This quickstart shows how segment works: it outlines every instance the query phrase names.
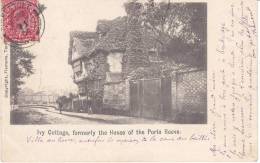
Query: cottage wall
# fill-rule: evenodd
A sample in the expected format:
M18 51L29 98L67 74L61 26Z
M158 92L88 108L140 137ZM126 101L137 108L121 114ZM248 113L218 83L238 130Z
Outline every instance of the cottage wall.
M106 81L104 85L104 92L103 103L104 109L108 109L125 110L126 106L126 87L125 82L122 77L122 59L124 54L119 52L112 52L107 55L107 62L109 67L109 71L107 71L106 76Z
M99 100L103 101L103 109L108 108L120 110L124 110L126 105L125 94L125 83L122 78L122 61L123 53L116 52L104 53L100 52L95 54L90 58L86 58L82 61L85 65L82 67L86 69L82 71L86 71L87 76L85 80L77 85L80 87L85 87L85 91L86 91L85 95L92 96L93 101ZM100 99L97 99L96 92ZM97 106L100 107L102 106Z
M126 91L126 86L124 81L117 83L113 83L105 84L104 89L104 96L103 101L104 109L110 108L109 109L125 110L126 108L126 95L125 97Z
M88 59L88 57L85 61L85 67L87 72L89 76L89 80L90 79L98 80L97 79L105 80L106 74L107 70L108 72L108 67L106 59L106 54L100 52L100 53L95 54L92 58Z
M106 77L106 72L108 71L108 67L107 63L106 54L101 52L95 54L89 58L86 57L81 59L82 65L82 73L80 78L82 78L81 82L76 82L79 88L80 99L75 99L73 103L74 110L86 109L87 105L87 97L92 98L94 112L98 112L101 109L100 102L102 102L104 85Z

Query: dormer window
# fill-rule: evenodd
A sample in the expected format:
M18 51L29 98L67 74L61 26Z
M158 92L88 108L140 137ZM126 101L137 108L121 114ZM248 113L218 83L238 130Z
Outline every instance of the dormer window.
M86 39L84 40L80 40L81 47L82 46L83 46L88 49L91 49L94 45L94 39Z
M76 52L76 48L75 41L73 42L72 51L73 53Z
M102 37L102 33L98 33L98 38L101 39Z
M79 56L79 54L77 50L77 46L76 43L77 45L77 41L74 37L72 49L72 60L74 60L78 58Z
M105 36L110 29L110 27L108 26L106 21L99 21L97 26L96 30L98 34L99 39Z

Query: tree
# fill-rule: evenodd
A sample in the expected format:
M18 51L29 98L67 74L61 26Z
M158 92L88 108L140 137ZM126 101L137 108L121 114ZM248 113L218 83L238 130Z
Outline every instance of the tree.
M34 73L32 61L35 57L32 53L27 50L25 50L20 47L15 46L11 46L11 53L10 51L11 57L11 96L14 97L14 103L18 102L17 101L17 97L19 90L20 92L21 87L24 83L24 78L28 77Z
M161 45L160 54L165 57L171 58L178 63L182 63L194 66L205 66L206 62L206 54L207 20L207 13L206 4L202 3L177 3L165 2L155 3L154 0L150 0L145 4L142 18L144 27L149 30L152 34L157 42Z

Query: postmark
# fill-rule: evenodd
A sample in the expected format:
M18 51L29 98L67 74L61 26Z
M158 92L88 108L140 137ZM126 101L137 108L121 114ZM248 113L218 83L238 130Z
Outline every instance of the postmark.
M34 42L40 41L40 38L42 34L41 29L43 25L44 27L44 20L42 15L40 11L37 6L38 6L38 2L35 0L2 0L3 6L3 27L4 39L6 43L11 43L17 45L27 45Z

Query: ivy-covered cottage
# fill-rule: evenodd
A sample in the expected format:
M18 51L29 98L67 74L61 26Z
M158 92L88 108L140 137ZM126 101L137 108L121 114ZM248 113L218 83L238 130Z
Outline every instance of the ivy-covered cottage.
M107 108L121 108L125 107L125 97L121 95L125 95L125 82L123 79L123 73L125 65L123 62L123 57L125 53L126 17L120 17L111 21L102 20L98 22L97 32L71 32L70 37L69 62L73 68L74 76L73 74L74 82L78 85L79 91L79 98L75 99L74 106L75 108L84 110L87 109L87 101L91 101L94 112L101 112L101 109L107 106Z
M194 113L205 114L206 102L206 71L195 68L191 68L184 70L186 74L176 70L179 68L173 63L162 64L166 62L157 54L161 47L153 38L152 34L141 23L140 19L142 7L142 3L132 2L125 6L127 15L123 17L119 17L113 20L101 20L97 22L96 32L88 32L74 31L70 33L69 63L73 69L73 77L74 81L78 86L78 97L74 99L72 107L75 111L86 110L91 103L93 113L110 114L121 114L131 116L170 120L176 119L178 110L185 110L185 108L192 106ZM185 80L199 80L189 91L182 82L188 82ZM162 65L166 66L171 67L170 71L162 72ZM177 87L177 84L183 85L183 87Z

